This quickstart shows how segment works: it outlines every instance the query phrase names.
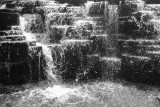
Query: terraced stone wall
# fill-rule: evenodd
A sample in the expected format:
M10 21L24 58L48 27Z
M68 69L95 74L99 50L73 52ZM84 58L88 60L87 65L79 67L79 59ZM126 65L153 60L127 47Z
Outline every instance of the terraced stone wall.
M122 60L121 72L123 77L133 81L136 82L142 82L147 83L158 84L160 80L159 78L160 76L159 66L160 58L159 60L160 53L159 55L160 49L159 51L160 43L160 38L159 34L160 34L159 30L160 26L159 15L159 4L146 4L144 1L140 0L126 0L126 3L122 4L120 7L119 29L119 34L120 32L121 36L119 36L118 45L119 52L119 56Z

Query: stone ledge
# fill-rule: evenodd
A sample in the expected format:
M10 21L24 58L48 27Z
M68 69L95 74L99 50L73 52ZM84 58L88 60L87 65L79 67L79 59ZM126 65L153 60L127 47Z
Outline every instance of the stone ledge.
M26 36L20 35L13 35L11 36L0 36L0 41L19 41L26 40Z
M15 62L20 62L25 60L25 58L26 60L28 56L29 46L36 46L33 44L35 44L33 40L33 42L25 41L13 41L11 42L1 42L0 47L0 60L1 58L0 62L12 62L10 63Z
M45 62L43 57L42 48L43 47L30 47L29 56L31 56L26 59L22 59L24 60L21 62L14 63L8 62L0 62L0 83L4 84L17 85L18 85L30 82L37 82L45 79L46 77L44 66L45 66Z
M158 60L153 60L152 58L141 56L135 56L127 54L123 54L122 56L122 60L121 73L120 72L121 77L134 82L147 83L145 84L149 83L153 83L153 84L158 82L159 81L160 81L159 77L160 75L159 66L160 64Z

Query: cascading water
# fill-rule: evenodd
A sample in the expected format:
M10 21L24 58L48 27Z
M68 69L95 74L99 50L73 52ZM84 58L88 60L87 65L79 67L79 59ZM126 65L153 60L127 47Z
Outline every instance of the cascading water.
M108 92L114 92L115 88L113 84L108 83L110 86L101 87L95 86L99 88L104 92L101 92L96 93L98 89L93 86L87 86L88 84L84 85L80 87L79 86L69 85L61 83L61 77L59 77L62 73L62 79L67 78L72 79L76 82L80 80L97 77L95 76L99 75L96 70L98 69L99 61L99 57L96 52L104 49L97 49L101 46L96 46L96 49L91 49L96 45L102 45L106 42L106 35L103 31L99 31L100 29L104 30L103 28L104 22L103 24L104 7L104 2L96 2L88 1L85 6L73 7L67 8L67 4L60 4L54 1L50 1L52 2L48 2L47 6L44 6L46 12L45 14L46 18L45 22L46 26L46 33L41 42L36 44L38 46L42 46L44 56L46 65L45 67L45 71L48 78L47 82L49 81L49 85L45 83L46 81L38 83L41 85L33 86L32 88L32 84L23 85L24 88L29 88L24 91L20 91L12 94L6 97L3 101L7 103L3 104L3 106L12 104L13 106L22 107L34 106L41 107L45 107L60 106L64 107L69 106L74 106L76 107L81 106L85 107L87 104L93 107L96 107L100 105L104 105L105 102L101 101L102 96L98 94L105 94ZM28 32L25 31L25 27L28 23L23 16L21 19L21 27L23 31L23 35L25 35L28 41L36 40L34 33ZM102 43L98 44L99 40L103 39L104 37L105 39ZM100 36L93 36L93 32L98 35ZM95 41L94 46L92 44L94 39ZM118 89L121 89L121 86L118 86ZM83 8L81 12L79 8ZM100 51L98 54L101 54ZM107 92L104 91L107 89ZM2 95L2 97L6 95ZM27 19L30 20L30 18Z
M42 46L42 48L45 60L46 65L45 69L46 75L49 81L58 83L57 76L56 78L55 71L56 71L55 68L52 56L52 54L51 49L47 46L49 45L45 45L41 43L37 43L37 46ZM22 15L20 18L20 25L22 29L24 37L25 35L26 37L26 39L27 41L36 40L36 35L35 37L34 33L28 32L27 33L25 29L26 29L27 22L28 23Z

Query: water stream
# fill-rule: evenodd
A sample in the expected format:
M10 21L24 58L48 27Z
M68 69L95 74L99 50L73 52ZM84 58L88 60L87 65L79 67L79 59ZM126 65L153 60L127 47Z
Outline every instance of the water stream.
M100 102L92 93L97 92L93 88L94 86L88 87L84 85L83 87L76 86L75 84L69 85L71 84L62 84L62 79L59 72L72 69L79 70L76 72L85 76L81 70L84 66L84 70L91 69L93 65L90 67L84 63L85 59L84 56L89 53L92 47L90 38L95 34L100 35L107 35L106 32L102 32L99 30L105 30L103 21L105 9L106 2L98 2L88 1L84 6L68 8L68 13L63 11L67 8L67 4L59 4L53 1L51 1L43 8L48 9L45 14L46 18L45 22L46 28L45 36L42 38L41 42L37 43L37 46L42 46L44 56L46 64L45 69L47 80L34 84L26 84L21 86L17 86L13 87L13 90L6 86L7 90L11 91L11 94L1 94L0 103L1 107L60 107L65 107L70 105L75 106L81 104L85 106L88 102L92 105L93 102L95 107L102 104L103 106L104 102ZM34 32L30 31L26 31L26 26L28 23L26 19L30 20L29 15L24 15L20 17L21 27L24 36L26 36L27 41L36 40L36 36ZM71 65L79 68L70 67L71 62L74 63ZM114 91L109 86L108 91ZM65 74L65 78L66 77L71 74ZM78 11L81 7L83 11ZM114 88L113 84L110 84L112 88ZM78 75L75 81L78 81L77 78L79 79ZM64 52L68 52L69 56ZM71 70L66 72L71 73ZM18 92L12 93L13 92L18 90ZM62 71L57 71L61 69ZM21 89L24 91L19 91ZM74 64L78 63L79 65Z

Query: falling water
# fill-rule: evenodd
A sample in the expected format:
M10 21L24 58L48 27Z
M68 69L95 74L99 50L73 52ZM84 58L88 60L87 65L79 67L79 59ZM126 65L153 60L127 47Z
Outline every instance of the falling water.
M46 43L37 43L37 46L42 46L44 56L46 64L45 70L48 78L47 83L43 82L40 82L39 85L31 87L33 85L31 84L23 85L24 88L29 88L24 91L20 91L16 93L11 94L8 96L6 98L5 95L0 95L0 97L5 97L4 99L3 101L6 102L1 105L4 106L10 106L11 103L13 106L22 107L35 106L40 107L44 106L45 107L51 107L56 106L56 107L60 106L64 107L69 106L74 106L76 107L77 105L81 106L81 104L85 107L87 103L88 104L92 105L96 107L100 105L104 105L105 102L101 101L102 97L103 96L99 94L105 94L109 92L115 93L114 92L115 87L113 84L107 83L110 84L102 88L98 86L94 87L93 85L89 86L88 84L78 87L80 86L73 86L73 84L68 86L67 84L59 84L61 81L58 76L57 73L58 72L54 61L58 59L54 59L53 54L51 47L57 44L53 44L49 42L46 42L46 39L50 39L51 38L44 37L42 41ZM63 24L62 21L65 17L66 19L66 13L52 13L49 12L53 12L52 9L54 5L57 11L60 5L55 2L51 1L53 2L48 2L49 7L45 7L50 9L52 10L47 13L46 12L46 16L53 18L57 17L59 14L60 18L56 20L56 24L52 23L54 25L50 26L51 23L49 23L45 22L50 25L47 26L53 27L53 26L59 29L60 28L64 29L64 36L67 31L68 27L75 27L75 29L79 27L85 26L88 31L87 27L91 25L95 26L94 19L96 20L100 17L96 14L101 14L102 11L98 11L99 9L101 10L105 7L103 7L103 3L99 2L95 4L97 5L98 3L98 9L93 9L97 6L94 5L95 2L89 1L85 4L85 10L87 10L83 13L85 17L84 19L89 19L89 20L84 21L83 19L76 21L70 25ZM77 54L73 53L72 52L73 56L80 57L79 61L83 60L82 56L83 56L81 51L84 50L89 53L91 47L90 45L90 41L88 40L80 40L74 39L75 35L73 35L74 37L70 40L65 40L61 41L61 43L70 49L74 51L75 48L80 48L76 50ZM35 34L28 32L25 31L25 27L27 23L27 21L25 21L24 17L21 16L21 27L23 31L23 35L25 35L28 41L36 40ZM95 16L91 18L90 13ZM80 36L82 31L78 31L78 32ZM119 89L121 89L121 86L118 86ZM78 47L82 45L85 47ZM103 90L101 92L97 91L99 90ZM65 7L67 4L62 5ZM47 37L48 35L48 31L46 35ZM90 20L89 18L93 19L94 20ZM97 12L94 14L95 10ZM80 55L81 56L76 56L76 55ZM72 11L70 14L72 15ZM61 53L59 54L63 54L65 53ZM49 80L49 84L48 86L48 82ZM50 18L49 21L51 20ZM73 60L75 59L70 59ZM82 66L84 65L79 65Z
M26 26L28 22L26 21L24 17L21 16L20 19L20 25L23 32L23 34L26 38L27 42L28 41L36 40L36 38L34 34L30 33L25 31L25 26Z
M48 80L54 82L58 82L56 77L54 73L55 69L55 67L53 63L52 53L50 47L49 49L48 45L44 45L41 43L37 43L37 46L42 46L44 56L46 64L45 70L47 75ZM26 36L26 40L29 41L36 40L36 38L34 34L29 32L27 32L26 33L25 28L27 24L27 22L24 17L21 16L20 19L20 25L23 32L23 35Z

